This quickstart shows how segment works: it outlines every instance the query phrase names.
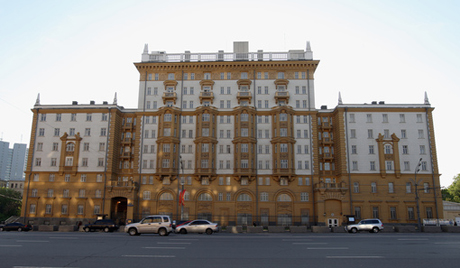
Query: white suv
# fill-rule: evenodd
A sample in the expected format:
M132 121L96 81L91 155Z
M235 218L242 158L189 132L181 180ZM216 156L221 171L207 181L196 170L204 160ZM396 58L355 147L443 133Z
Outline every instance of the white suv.
M172 223L169 216L165 215L151 215L146 217L137 223L132 223L125 226L124 231L132 236L137 235L150 233L157 234L161 236L165 236L169 235L172 231Z
M379 219L363 219L365 220L361 220L358 224L354 224L345 226L345 230L351 233L355 233L359 231L367 231L377 233L382 230L384 229L383 224Z

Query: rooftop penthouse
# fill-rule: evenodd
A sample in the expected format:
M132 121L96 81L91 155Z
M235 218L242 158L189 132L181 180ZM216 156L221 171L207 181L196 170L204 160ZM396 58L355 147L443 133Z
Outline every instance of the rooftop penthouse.
M142 54L142 62L201 62L224 61L286 61L309 60L313 60L313 57L309 41L308 43L307 41L306 50L290 50L287 52L264 52L263 50L259 50L256 52L249 52L248 47L248 42L234 42L233 52L224 52L223 50L213 53L193 53L189 51L185 51L184 53L167 53L164 51L156 51L148 52L148 44L145 44L143 53Z

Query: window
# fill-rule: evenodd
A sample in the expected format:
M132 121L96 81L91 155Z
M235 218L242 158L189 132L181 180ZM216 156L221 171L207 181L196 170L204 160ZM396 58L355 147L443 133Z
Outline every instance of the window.
M388 184L389 193L394 193L394 184L391 182L389 183Z
M352 123L355 123L355 114L349 114L350 121L348 122Z
M429 183L424 183L423 185L424 189L424 193L430 193Z
M422 115L423 114L418 114L416 115L417 123L422 123L423 122Z
M358 182L354 182L353 187L353 192L355 193L359 193L359 183Z
M45 214L51 214L52 212L52 205L48 204L46 204L45 209Z
M83 215L84 213L84 206L82 205L78 205L77 208L77 214L79 215Z
M386 165L386 170L391 171L393 170L393 161L385 161Z
M402 139L406 139L407 137L407 133L405 129L402 129L401 132L401 137Z
M90 113L86 114L86 121L92 121L92 115L93 114Z
M409 171L410 169L410 162L408 161L404 161L404 169L405 171Z
M374 154L374 145L369 145L369 154Z
M91 129L89 128L85 128L85 136L90 136L91 134Z
M377 184L374 182L372 182L371 185L371 193L377 193Z
M106 113L103 113L101 119L101 121L107 121L108 119L108 117Z
M405 123L405 114L401 114L399 115L400 119L400 123Z
M268 200L268 193L266 192L262 192L260 196L260 201L265 202L269 201Z
M44 128L40 128L39 131L39 136L44 136L45 134L45 129Z
M370 168L371 171L375 171L375 161L371 161L369 162Z
M368 139L372 139L373 137L373 130L372 129L368 129Z
M212 197L209 193L203 193L198 196L198 201L211 201L213 200Z
M407 183L406 184L406 193L411 193L411 183L409 182Z
M396 220L397 219L396 208L397 207L390 207L390 217L392 220Z
M407 210L408 214L408 218L409 220L413 220L415 219L414 208L412 207L408 207Z
M350 130L351 134L350 132L350 138L356 138L356 129L352 129Z
M88 167L88 158L82 158L82 167Z
M54 136L60 136L60 128L54 128Z
M358 161L352 161L352 170L357 171L358 169Z
M36 158L35 165L36 166L41 166L41 158Z
M408 146L407 145L403 145L402 148L402 153L404 154L408 154L409 153L408 150Z
M100 136L106 136L107 134L107 129L105 128L101 128Z
M382 122L384 123L388 123L388 114L382 114Z
M357 154L357 146L356 145L352 145L351 152L351 154Z
M292 201L291 197L287 194L280 194L277 199L278 202L290 202Z
M378 217L379 219L379 208L377 207L372 207L372 215L373 215L372 217L377 219Z
M356 207L354 208L355 216L357 219L361 219L361 207Z
M425 147L425 145L420 145L420 154L422 155L426 154Z
M307 192L301 192L300 201L303 202L308 202L309 200L309 193Z
M424 137L424 133L423 129L419 129L418 132L418 137L419 139L423 139Z

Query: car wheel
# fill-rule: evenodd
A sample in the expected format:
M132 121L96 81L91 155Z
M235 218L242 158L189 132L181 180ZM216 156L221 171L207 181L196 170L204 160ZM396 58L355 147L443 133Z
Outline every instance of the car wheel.
M187 230L183 228L183 229L180 230L180 233L183 234L187 234Z
M108 227L105 227L104 230L104 232L108 233L110 230Z
M167 233L166 229L162 228L161 229L160 228L158 232L160 236L166 236L167 234Z
M136 229L135 228L130 228L132 229L129 229L128 233L130 234L128 235L134 236L138 235L138 233Z
M22 231L22 228L20 226L17 231L20 232Z
M207 229L206 232L206 234L211 235L213 232L213 230L211 229Z
M4 231L4 228L2 227L0 227L0 231Z
M84 230L86 232L90 232L90 228L89 227L85 227Z
M351 233L357 233L357 228L352 228L351 231Z
M373 230L374 233L378 233L380 231L378 227L374 227Z

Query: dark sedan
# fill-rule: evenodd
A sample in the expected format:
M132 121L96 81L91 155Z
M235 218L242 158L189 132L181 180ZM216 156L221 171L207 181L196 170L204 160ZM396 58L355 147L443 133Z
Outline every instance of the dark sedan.
M18 232L24 231L28 231L32 230L32 226L30 225L25 225L21 223L16 222L14 223L10 223L0 226L0 231L20 231Z

